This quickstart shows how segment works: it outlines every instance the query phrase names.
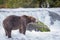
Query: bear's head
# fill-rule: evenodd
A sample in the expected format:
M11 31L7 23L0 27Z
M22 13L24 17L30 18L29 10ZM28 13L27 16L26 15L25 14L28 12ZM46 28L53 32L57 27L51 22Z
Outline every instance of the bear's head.
M35 22L36 22L36 18L35 18L31 16L23 15L23 17L25 17L28 23Z

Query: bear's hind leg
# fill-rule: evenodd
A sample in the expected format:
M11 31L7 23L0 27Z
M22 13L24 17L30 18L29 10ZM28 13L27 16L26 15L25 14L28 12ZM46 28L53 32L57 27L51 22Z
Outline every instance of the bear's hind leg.
M7 31L8 38L11 38L11 30L9 31Z
M24 27L23 29L23 33L25 36L26 28L27 27Z
M5 30L5 34L7 37L7 30Z

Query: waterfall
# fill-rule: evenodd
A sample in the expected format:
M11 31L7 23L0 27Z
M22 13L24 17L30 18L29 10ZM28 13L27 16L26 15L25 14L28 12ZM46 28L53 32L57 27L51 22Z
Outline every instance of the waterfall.
M0 9L0 33L1 31L0 36L0 40L6 40L4 39L8 40L4 35L3 24L2 23L5 18L10 15L19 15L17 16L25 15L32 16L36 18L38 20L42 22L48 26L50 28L51 32L37 32L33 31L31 32L27 31L25 36L21 34L18 33L18 30L16 31L13 30L12 35L13 33L12 37L14 37L11 39L16 40L14 39L19 40L60 40L60 8L19 8L15 9ZM17 35L18 34L20 35ZM36 36L35 37L35 35L36 35Z
M0 9L0 15L1 17L0 17L1 18L0 21L3 20L6 17L10 15L18 15L18 16L21 16L21 15L29 15L29 16L34 16L37 19L48 25L51 25L52 23L53 22L54 25L54 21L56 21L56 20L60 20L59 17L60 17L59 13L56 13L55 11L52 10L56 10L51 8L49 10L48 8L42 8L41 10L40 8L36 8L36 9L30 9L28 8L28 9L19 8L19 9ZM56 9L57 12L59 12L57 11L59 8ZM56 17L54 18L54 17ZM51 18L53 18L51 19ZM29 10L28 10L29 9ZM58 18L57 17L58 17ZM47 22L48 21L48 22Z

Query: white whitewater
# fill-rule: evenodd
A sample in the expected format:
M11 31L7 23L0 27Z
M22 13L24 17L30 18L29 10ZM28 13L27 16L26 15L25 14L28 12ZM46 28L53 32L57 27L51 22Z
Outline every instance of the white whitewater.
M0 9L0 40L60 40L60 20L57 20L57 18L53 19L54 24L52 26L51 22L51 18L50 20L51 16L48 15L50 15L49 11L54 13L51 13L55 16L54 12L55 13L59 15L60 18L60 8L32 8L34 9L30 8L18 8L16 9ZM5 36L5 33L3 28L3 24L2 23L4 19L8 16L10 15L19 15L17 16L26 15L33 16L38 20L39 20L47 25L48 25L49 29L50 27L51 32L35 32L34 30L31 32L27 30L26 33L26 35L21 34L17 31L19 30L13 30L12 33L12 38L10 38L10 39ZM58 17L58 19L59 19L59 18Z

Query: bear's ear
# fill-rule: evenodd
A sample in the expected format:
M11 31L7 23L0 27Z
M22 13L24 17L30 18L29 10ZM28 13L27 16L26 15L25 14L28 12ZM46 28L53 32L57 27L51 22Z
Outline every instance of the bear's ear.
M23 15L23 17L28 18L28 16L27 15Z

